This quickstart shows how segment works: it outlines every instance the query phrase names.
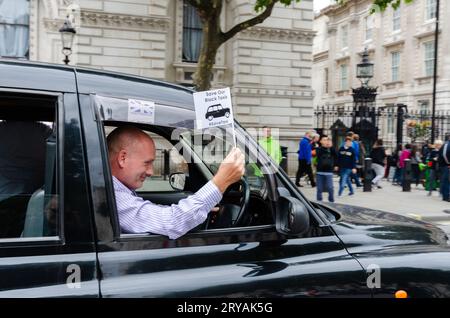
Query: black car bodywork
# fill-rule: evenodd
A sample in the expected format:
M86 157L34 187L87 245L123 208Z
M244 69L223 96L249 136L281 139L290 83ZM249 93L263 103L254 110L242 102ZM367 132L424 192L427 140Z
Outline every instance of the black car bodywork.
M230 109L226 107L225 108L220 104L216 104L208 107L207 112L204 117L210 121L214 118L224 117L222 116L224 116L228 118L230 115Z
M393 297L396 290L405 290L410 297L450 297L450 251L445 233L436 227L426 223L384 212L342 205L312 203L305 198L282 171L265 175L268 195L263 198L252 196L246 212L253 217L263 208L281 216L284 209L296 209L299 205L309 216L308 228L300 233L288 234L275 222L253 222L240 227L195 230L176 240L169 240L166 236L147 234L122 235L119 228L105 144L103 116L96 107L95 95L126 99L130 98L154 101L160 107L161 121L155 131L164 134L163 121L176 126L188 125L185 119L194 118L192 92L180 86L133 76L55 65L22 62L0 61L0 100L5 96L33 98L53 97L57 103L58 140L59 224L56 236L0 239L0 297L203 297ZM142 197L165 204L175 203L188 193L180 192L143 192ZM381 274L379 285L369 283L377 268ZM75 273L80 273L79 281L71 279ZM192 190L199 187L191 178ZM189 175L199 176L193 167ZM245 135L245 131L238 127L239 134Z

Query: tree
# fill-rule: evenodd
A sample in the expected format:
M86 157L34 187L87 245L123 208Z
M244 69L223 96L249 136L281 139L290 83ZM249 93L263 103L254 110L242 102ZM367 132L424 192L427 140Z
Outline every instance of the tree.
M203 39L196 71L193 76L194 85L198 91L207 90L211 87L210 81L217 52L221 45L236 35L237 33L264 21L270 16L276 3L281 3L287 6L294 2L299 2L302 0L256 0L254 8L257 13L260 12L257 16L237 24L225 32L221 29L220 20L224 0L186 0L191 6L195 8L202 22ZM390 5L397 8L400 4L401 0L373 0L374 4L372 12L383 11ZM334 0L340 4L344 4L347 0ZM406 4L414 0L404 0Z
M289 6L293 1L298 2L301 0L257 0L255 6L255 12L262 12L254 17L237 24L227 31L222 31L220 24L220 17L222 10L224 0L187 0L188 3L195 8L203 24L202 28L203 36L202 44L198 61L197 69L193 76L194 84L197 90L201 91L210 89L210 81L217 52L220 46L241 31L260 23L267 19L271 15L274 5L279 2Z

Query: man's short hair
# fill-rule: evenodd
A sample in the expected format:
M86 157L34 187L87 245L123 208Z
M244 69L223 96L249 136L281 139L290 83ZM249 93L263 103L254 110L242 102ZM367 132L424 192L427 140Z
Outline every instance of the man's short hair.
M108 135L107 139L108 151L110 155L118 152L126 147L129 147L133 145L138 141L139 141L139 137L147 137L151 139L145 132L138 128L133 126L122 126L115 129Z
M348 136L346 137L345 138L346 143L348 141L352 141L352 137Z

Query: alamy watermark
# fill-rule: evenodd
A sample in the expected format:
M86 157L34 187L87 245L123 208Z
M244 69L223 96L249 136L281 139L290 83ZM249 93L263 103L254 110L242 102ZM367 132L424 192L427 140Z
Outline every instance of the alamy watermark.
M372 289L377 288L381 288L381 269L379 265L375 264L369 264L366 269L366 273L369 275L366 280L366 284L368 288Z
M81 288L81 269L79 265L75 264L70 264L66 269L66 273L70 274L67 278L66 282L66 286L70 289Z

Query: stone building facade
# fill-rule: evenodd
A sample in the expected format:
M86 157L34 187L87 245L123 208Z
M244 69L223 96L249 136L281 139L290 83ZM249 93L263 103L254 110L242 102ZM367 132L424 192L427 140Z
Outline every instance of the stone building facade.
M29 0L29 60L62 63L61 42L58 30L62 25L68 6L76 27L77 33L74 40L73 53L70 57L71 64L88 67L116 71L170 81L189 86L196 64L185 61L183 54L183 29L186 4L181 0ZM303 0L287 7L277 4L271 16L264 23L240 33L220 48L214 68L213 87L231 86L236 117L246 127L260 128L265 125L278 128L282 146L287 146L290 152L297 152L299 137L313 126L313 101L314 95L311 85L313 30L313 0ZM254 1L242 0L225 0L221 23L224 30L255 15ZM296 169L296 160L293 154L290 169Z
M402 3L397 11L390 7L381 13L369 14L373 1L369 0L349 0L342 6L332 5L323 9L315 16L314 29L317 35L314 41L313 50L313 88L316 93L314 101L315 108L325 105L333 105L339 107L352 106L352 89L361 85L356 76L356 65L361 62L361 55L366 47L370 54L370 59L374 66L374 75L369 84L378 88L376 107L390 107L396 104L406 104L410 110L431 111L432 103L434 64L434 42L436 19L436 0L416 0L409 4ZM440 19L438 49L438 69L436 101L436 111L450 111L450 40L450 2L440 0ZM393 135L394 131L386 132L387 127L380 127L383 136L389 133Z

